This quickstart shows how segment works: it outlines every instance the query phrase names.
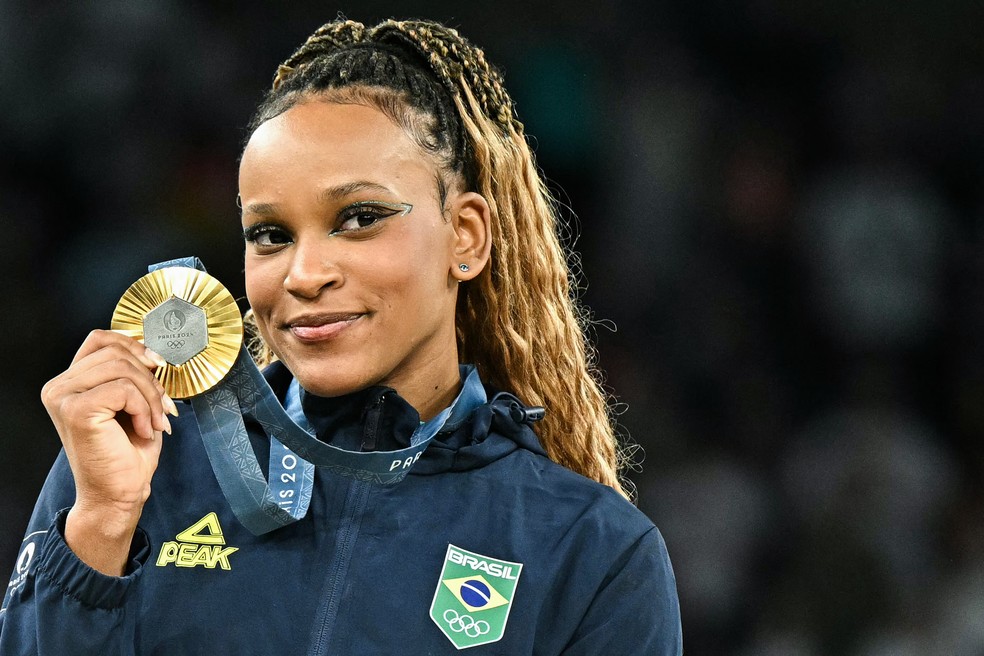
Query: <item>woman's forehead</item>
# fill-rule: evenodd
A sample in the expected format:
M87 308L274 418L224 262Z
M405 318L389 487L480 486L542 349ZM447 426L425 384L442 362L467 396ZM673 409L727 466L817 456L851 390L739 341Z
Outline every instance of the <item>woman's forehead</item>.
M247 143L246 150L261 148L265 151L303 146L318 147L331 146L337 149L356 147L375 151L399 149L404 141L412 146L412 141L406 133L383 113L374 107L358 104L343 104L318 100L309 100L297 104L260 125Z
M312 100L297 105L260 125L251 137L244 152L240 168L240 186L263 180L269 181L289 177L321 175L325 186L335 186L356 179L384 181L423 177L434 179L435 162L393 121L377 109L363 105L343 104Z

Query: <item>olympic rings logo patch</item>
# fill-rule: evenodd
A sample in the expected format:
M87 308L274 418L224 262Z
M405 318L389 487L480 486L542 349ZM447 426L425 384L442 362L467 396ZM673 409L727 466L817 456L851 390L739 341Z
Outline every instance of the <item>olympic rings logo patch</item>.
M466 550L449 543L429 612L430 618L447 639L459 650L496 642L503 638L523 564L494 558Z
M489 623L483 620L476 621L470 616L466 614L459 615L454 609L448 609L444 612L443 617L450 629L456 633L460 633L464 632L468 637L475 638L488 633L490 629Z
M167 342L167 347L171 349L178 349L184 347L186 341L182 340L171 340Z

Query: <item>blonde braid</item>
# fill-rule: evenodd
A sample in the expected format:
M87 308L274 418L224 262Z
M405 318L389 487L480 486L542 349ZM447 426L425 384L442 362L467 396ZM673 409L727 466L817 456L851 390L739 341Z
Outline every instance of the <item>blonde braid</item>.
M512 391L529 404L546 406L549 412L536 430L549 456L562 465L630 496L618 473L618 448L607 398L601 387L595 352L585 337L587 318L574 297L566 255L559 238L560 223L554 203L536 167L534 158L498 73L487 62L482 51L461 38L455 30L417 22L387 22L376 30L394 26L416 42L437 74L454 84L454 98L475 157L478 190L491 207L493 250L490 266L463 290L467 297L459 306L457 323L460 360L477 364L484 379L498 387Z
M283 63L278 67L273 84L273 89L277 89L284 80L298 71L313 58L331 51L341 49L352 44L363 41L365 33L365 26L361 23L349 20L325 24L313 34Z

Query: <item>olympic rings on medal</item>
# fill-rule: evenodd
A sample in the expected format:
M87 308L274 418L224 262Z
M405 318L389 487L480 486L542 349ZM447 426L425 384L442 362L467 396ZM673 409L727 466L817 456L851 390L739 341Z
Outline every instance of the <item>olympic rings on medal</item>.
M171 349L178 349L184 347L186 341L182 340L171 340L167 342L167 347Z
M444 619L448 624L449 628L456 633L464 632L466 636L473 638L486 634L490 631L490 624L484 620L474 621L472 617L466 614L460 615L453 609L447 609L443 615Z

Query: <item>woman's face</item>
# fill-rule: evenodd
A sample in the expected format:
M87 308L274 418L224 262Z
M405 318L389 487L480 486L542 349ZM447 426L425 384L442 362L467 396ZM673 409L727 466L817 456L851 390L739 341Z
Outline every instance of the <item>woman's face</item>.
M457 268L462 259L457 222L439 206L437 165L399 127L375 108L310 100L262 124L251 137L242 157L239 182L246 242L245 271L247 295L263 338L307 390L322 396L336 396L379 384L393 387L426 417L428 405L444 406L458 386L454 317L457 281L466 275Z

